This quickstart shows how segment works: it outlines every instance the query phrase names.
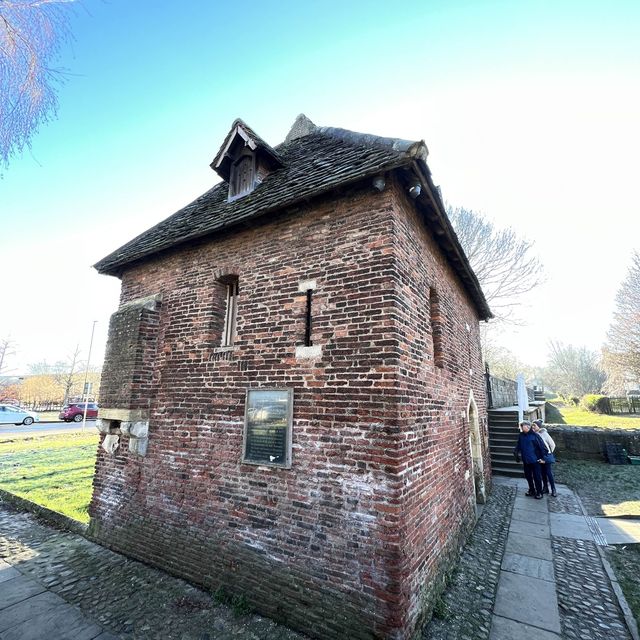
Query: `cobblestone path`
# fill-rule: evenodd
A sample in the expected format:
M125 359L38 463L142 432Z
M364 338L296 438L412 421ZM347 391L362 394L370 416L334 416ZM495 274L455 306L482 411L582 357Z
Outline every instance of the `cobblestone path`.
M631 637L622 618L622 613L594 543L589 541L560 537L552 537L552 543L559 609L564 638L575 640L630 640Z
M267 619L253 615L235 617L232 608L218 605L210 595L181 580L98 546L75 534L61 532L39 523L30 515L10 510L0 502L0 556L20 572L77 607L86 615L119 638L129 640L267 640L302 640L306 637Z
M559 613L564 637L571 640L631 640L631 636L624 621L622 612L598 552L595 541L552 534L551 538ZM560 495L562 500L549 502L549 511L574 516L582 516L582 510L574 493ZM577 537L580 533L574 526L573 532Z
M435 617L423 628L422 640L485 640L489 638L492 612L516 491L514 487L497 485L494 490L463 553L446 592L443 596L441 608L442 620Z

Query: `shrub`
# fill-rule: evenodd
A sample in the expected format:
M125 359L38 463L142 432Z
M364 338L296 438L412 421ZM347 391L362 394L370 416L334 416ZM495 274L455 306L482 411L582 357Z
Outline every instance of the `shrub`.
M611 408L609 398L606 396L595 394L586 394L580 401L580 407L588 411L603 414L611 414Z

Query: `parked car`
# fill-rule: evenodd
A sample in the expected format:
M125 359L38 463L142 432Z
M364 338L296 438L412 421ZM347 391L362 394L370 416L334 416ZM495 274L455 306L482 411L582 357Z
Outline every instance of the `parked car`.
M40 420L39 415L34 412L26 410L14 405L2 404L0 407L0 424L30 425Z
M87 408L86 416L88 420L97 418L98 410L98 404L90 402L88 403L80 402L78 403L72 403L65 405L59 415L59 419L68 422L73 421L82 423L86 404Z
M626 394L628 398L629 397L636 397L640 396L640 389L631 389L633 390L628 390Z

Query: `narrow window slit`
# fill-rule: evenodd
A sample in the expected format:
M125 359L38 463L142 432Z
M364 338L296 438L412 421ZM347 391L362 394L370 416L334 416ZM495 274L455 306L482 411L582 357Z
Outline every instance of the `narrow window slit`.
M435 366L440 368L444 367L443 336L443 321L439 296L434 288L430 288L429 297L429 307L431 326L432 339L433 343L434 362Z
M226 283L226 292L227 294L224 327L222 337L221 346L233 346L235 341L236 333L237 301L239 288L238 279L236 278Z
M313 344L311 337L312 321L312 289L307 289L306 294L306 322L305 333L304 346L312 346Z

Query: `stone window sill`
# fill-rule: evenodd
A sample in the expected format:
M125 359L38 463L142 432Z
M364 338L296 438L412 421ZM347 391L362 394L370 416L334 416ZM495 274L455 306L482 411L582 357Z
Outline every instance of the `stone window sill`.
M237 349L236 347L232 345L233 346L222 346L214 347L212 351L214 353L226 353L236 351Z

